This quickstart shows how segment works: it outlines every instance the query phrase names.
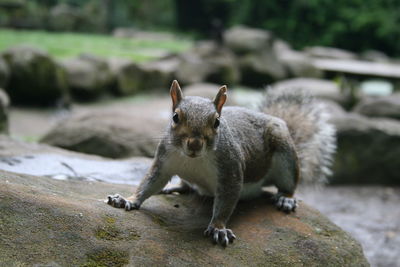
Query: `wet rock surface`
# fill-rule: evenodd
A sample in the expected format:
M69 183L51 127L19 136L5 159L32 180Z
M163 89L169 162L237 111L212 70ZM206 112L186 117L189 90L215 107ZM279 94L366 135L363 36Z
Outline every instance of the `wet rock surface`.
M4 135L0 135L0 170L14 172L23 174L48 177L60 180L75 180L98 181L103 181L111 183L130 184L137 185L148 169L151 163L151 159L137 157L118 161L95 156L78 153L73 152L41 144L35 144L18 141Z
M308 204L316 208L334 222L348 232L361 243L365 254L371 266L400 266L400 260L398 256L398 250L400 243L400 209L398 204L400 200L400 187L370 186L356 185L358 186L336 186L322 187L318 189L314 188L302 188L298 191L297 196Z
M239 238L226 249L212 244L202 233L206 226L210 217L212 202L194 195L178 196L154 196L144 203L141 210L129 212L106 205L103 200L107 194L118 192L128 196L134 189L129 186L93 182L71 181L60 181L44 177L31 176L0 171L0 213L1 227L0 260L7 265L23 264L92 266L155 265L186 265L255 266L259 265L278 266L308 265L368 266L359 244L318 212L302 203L296 213L289 215L278 211L264 198L239 204L232 218L230 226Z

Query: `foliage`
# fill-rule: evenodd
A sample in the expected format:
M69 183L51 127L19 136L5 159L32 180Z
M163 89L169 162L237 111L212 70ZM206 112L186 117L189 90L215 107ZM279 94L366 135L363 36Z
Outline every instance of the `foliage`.
M51 54L59 58L64 58L73 57L86 52L101 56L114 57L129 58L139 62L149 60L157 57L157 53L152 51L179 52L185 50L191 46L191 41L180 39L157 40L145 39L130 39L116 38L104 35L93 34L65 33L52 33L41 31L20 31L0 29L0 52L17 44L28 44L36 46L45 50Z
M209 37L216 25L222 24L225 28L237 24L242 24L270 30L289 42L296 48L312 45L334 46L359 52L368 49L382 50L390 55L400 56L400 47L397 43L400 38L400 0L282 0L276 1L254 0L198 0L194 1L180 0L154 0L150 1L134 0L0 0L0 25L11 25L22 28L54 29L50 15L53 9L61 4L68 5L76 14L77 18L66 17L65 21L76 20L71 28L61 29L56 27L56 30L94 32L107 32L116 27L135 27L149 29L157 29L182 30L201 34L202 38ZM18 2L25 3L22 8L15 8L10 11L1 8L1 2ZM56 22L63 18L57 17Z
M295 47L299 48L309 45L316 45L335 46L360 52L366 49L374 49L381 50L393 55L400 56L400 47L397 42L400 38L400 0L339 0L335 1L325 0L285 0L275 1L253 0L232 0L231 7L233 14L227 23L231 25L241 23L270 30L289 42Z

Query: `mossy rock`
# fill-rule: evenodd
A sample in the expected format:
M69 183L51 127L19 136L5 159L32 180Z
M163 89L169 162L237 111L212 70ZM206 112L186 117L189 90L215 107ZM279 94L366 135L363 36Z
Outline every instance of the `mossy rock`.
M193 195L184 195L154 196L145 202L140 210L128 212L122 209L116 209L108 205L103 201L108 194L118 192L125 196L131 194L135 188L124 185L119 185L97 182L65 181L0 171L0 261L5 266L45 265L56 266L185 266L368 266L359 243L317 211L302 203L295 214L286 214L276 210L266 197L239 203L229 224L239 239L226 248L215 245L202 234L211 216L212 201Z
M8 93L13 103L21 104L40 105L45 105L54 104L59 100L65 98L67 94L67 89L66 78L64 70L52 59L48 53L34 47L26 46L16 46L5 51L2 55L9 67L10 73L9 80L5 89Z

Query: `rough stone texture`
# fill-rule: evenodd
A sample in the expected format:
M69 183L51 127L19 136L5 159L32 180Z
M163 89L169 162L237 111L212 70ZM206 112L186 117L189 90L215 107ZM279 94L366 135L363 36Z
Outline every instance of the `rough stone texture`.
M237 53L249 53L249 52L253 53L271 47L272 41L273 39L271 33L267 31L258 29L250 28L243 26L237 26L231 28L224 32L224 44L230 49Z
M378 62L389 62L390 60L390 59L384 52L375 50L365 50L361 55L361 59L369 61Z
M0 88L0 133L8 133L9 128L8 121L8 115L9 103L9 99L6 93Z
M9 76L10 75L8 66L5 61L1 56L0 59L0 88L5 88L8 82Z
M321 71L314 67L311 62L310 57L303 53L293 50L287 50L275 51L276 54L279 61L281 61L288 71L288 75L292 77L305 77L320 78L324 75Z
M135 113L119 110L113 111L96 111L74 115L61 122L42 138L41 142L71 150L85 153L92 154L113 158L123 158L133 156L140 156L153 157L157 145L163 135L163 131L168 122L166 118L158 116L154 116L146 112L140 113Z
M387 117L396 119L400 119L400 94L398 93L389 96L371 97L365 97L354 107L354 112L367 116L374 117Z
M311 78L295 78L291 79L280 81L270 86L277 88L288 88L299 89L304 90L317 97L323 99L334 101L344 105L349 102L349 98L342 92L340 87L334 82L327 80Z
M356 184L363 183L400 185L400 178L398 171L400 164L400 122L388 119L374 119L355 114L350 113L343 116L334 117L332 121L337 128L338 148L334 161L332 183L339 183Z
M166 58L158 60L145 63L139 65L139 70L137 77L141 84L139 88L145 90L152 89L161 89L165 90L169 89L172 80L174 80L177 71L180 63L179 59L175 57L169 57L171 58Z
M27 46L16 46L5 51L2 55L6 61L10 69L10 78L6 89L13 103L18 103L38 105L45 104L53 104L58 100L65 97L67 90L65 74L62 68L45 52L36 48Z
M240 75L234 54L228 49L219 46L212 42L201 42L192 49L187 52L180 55L180 63L176 75L179 81L183 84L187 84L205 82L211 82L221 84L226 84L233 85L239 82Z
M140 156L153 157L156 146L161 138L167 125L171 115L171 101L169 97L158 97L144 100L139 97L132 102L126 101L120 101L97 107L92 107L79 110L63 120L45 135L42 141L52 145L66 148L71 150L110 157L117 158L132 156Z
M358 57L355 53L341 49L337 48L329 47L324 47L316 46L314 47L309 47L305 49L304 50L306 54L312 57L320 58L339 59L355 59Z
M140 74L140 70L137 64L130 60L117 58L109 58L109 65L111 72L114 77L113 92L117 95L123 96L126 95L131 95L136 93L141 90L140 85L140 80L137 78Z
M248 54L239 58L238 60L242 78L241 80L241 84L258 87L267 85L278 80L281 80L288 77L288 72L282 62L278 60L277 56L273 52L272 50L263 50L257 53Z
M112 76L107 61L99 57L88 54L83 54L77 58L69 59L65 60L61 63L66 71L67 77L67 82L73 96L78 99L83 100L94 99L99 97L111 86L113 77Z
M295 214L288 215L278 211L264 199L239 203L230 224L238 237L234 244L225 249L214 245L202 233L208 222L212 205L211 201L191 195L183 196L154 196L144 203L141 210L130 212L108 206L102 201L107 194L117 192L127 195L134 191L131 187L124 185L117 185L95 182L69 181L59 181L44 177L37 177L0 171L0 257L0 261L7 266L17 265L76 266L122 266L126 265L143 266L165 265L180 266L291 266L295 265L316 266L368 266L360 245L352 238L318 212L302 204Z
M400 259L398 256L398 249L400 245L400 211L399 207L400 197L400 187L396 186L381 186L363 185L357 184L357 186L351 185L340 185L320 187L317 191L315 187L301 188L296 193L297 197L313 207L319 210L336 224L349 233L357 240L361 243L365 255L372 266L383 267L400 266Z

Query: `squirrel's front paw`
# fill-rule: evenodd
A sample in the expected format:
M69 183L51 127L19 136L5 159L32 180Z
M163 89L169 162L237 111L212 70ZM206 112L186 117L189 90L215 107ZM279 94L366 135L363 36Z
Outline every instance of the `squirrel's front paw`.
M231 229L226 229L225 227L220 229L211 225L205 230L204 235L207 236L211 236L212 239L214 243L216 243L226 246L230 243L233 243L234 239L236 239L236 237L233 233Z
M124 198L118 194L114 194L116 195L109 195L108 197L107 204L108 204L116 208L125 208L125 210L130 211L128 210L138 209L140 208L140 204L136 202L128 200Z
M298 206L297 201L295 198L286 197L279 193L275 195L273 199L275 203L275 205L278 209L283 211L285 212L289 212L293 211L294 212Z

